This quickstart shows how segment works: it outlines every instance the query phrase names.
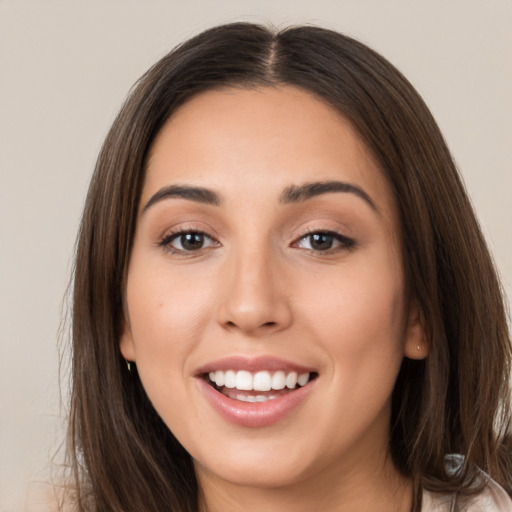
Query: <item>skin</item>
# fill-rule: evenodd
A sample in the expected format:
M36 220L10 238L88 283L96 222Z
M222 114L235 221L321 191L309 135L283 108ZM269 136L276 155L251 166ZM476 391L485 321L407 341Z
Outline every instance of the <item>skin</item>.
M160 416L193 457L202 493L202 511L298 511L411 510L411 483L397 472L389 456L390 397L403 356L420 359L428 355L415 305L407 304L397 211L388 183L350 123L329 106L307 92L288 86L276 88L210 91L193 98L172 115L158 135L151 151L127 279L126 322L120 346L124 358L136 362L142 383ZM231 355L278 357L317 370L318 376L308 397L282 420L262 429L230 424L215 411L198 386L197 369L210 362ZM352 191L324 193L298 202L282 202L285 187L337 180L362 189L374 205ZM184 184L212 189L220 198L219 204L207 204L178 196L149 200L165 187ZM354 241L351 247L336 241L330 250L313 250L308 232L335 232ZM208 236L203 249L184 251L179 238L169 241L175 230L206 232Z

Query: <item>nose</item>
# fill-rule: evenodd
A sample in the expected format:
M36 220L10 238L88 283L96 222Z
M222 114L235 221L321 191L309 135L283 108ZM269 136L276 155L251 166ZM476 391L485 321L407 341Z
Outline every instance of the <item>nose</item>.
M247 336L256 337L263 337L283 330L290 326L292 317L288 292L283 274L269 254L247 252L240 254L226 262L221 276L220 285L222 292L222 300L219 305L218 316L218 321L224 329L241 332Z

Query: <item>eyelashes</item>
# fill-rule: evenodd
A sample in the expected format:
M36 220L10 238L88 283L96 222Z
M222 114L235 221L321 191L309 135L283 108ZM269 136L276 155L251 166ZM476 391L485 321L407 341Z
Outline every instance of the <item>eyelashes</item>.
M356 241L336 231L330 230L315 229L304 232L290 244L291 247L310 252L317 255L330 255L345 251L353 250L356 246ZM221 246L220 242L205 232L197 229L183 228L167 234L159 241L158 245L172 254L187 256L192 256L202 254L206 251Z
M315 230L302 235L292 246L311 251L330 254L337 251L353 249L355 246L355 240L335 231L329 230L325 231L321 230Z
M160 241L158 245L165 248L172 253L195 253L202 250L217 246L220 246L220 243L203 231L184 229L164 236Z

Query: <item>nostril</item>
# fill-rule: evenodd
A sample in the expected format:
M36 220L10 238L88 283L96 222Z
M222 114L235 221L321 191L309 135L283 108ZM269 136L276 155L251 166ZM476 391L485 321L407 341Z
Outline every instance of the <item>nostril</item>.
M278 325L278 323L273 321L269 321L262 324L261 323L261 327L270 327L268 328L274 327ZM227 321L225 325L230 328L237 327L237 325L235 322L231 321Z

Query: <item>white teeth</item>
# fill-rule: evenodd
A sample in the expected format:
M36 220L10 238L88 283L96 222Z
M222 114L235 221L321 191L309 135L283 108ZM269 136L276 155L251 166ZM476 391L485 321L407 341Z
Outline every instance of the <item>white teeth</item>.
M262 371L255 374L254 378L253 389L257 391L269 391L272 387L272 379L270 373L266 371Z
M290 372L278 371L272 374L267 371L260 371L253 374L245 370L235 371L234 370L222 371L217 370L208 374L210 381L216 384L218 387L235 388L242 391L260 391L264 392L272 390L281 390L286 387L290 389L296 388L297 384L302 387L308 383L310 379L310 373L304 373L299 375L297 372ZM263 398L268 399L268 397L263 395L256 395Z
M256 402L256 397L251 395L238 395L237 394L236 399L240 401L249 402L253 403Z
M305 385L309 380L309 373L303 373L305 374L300 374L297 379L297 382L301 387Z
M236 386L236 374L234 371L230 370L224 373L224 386L228 388L235 388Z
M289 389L293 389L296 387L297 383L297 373L295 372L290 372L286 377L286 385Z
M259 403L268 401L277 398L275 395L268 396L262 395L247 395L239 394L236 396L236 400L253 403L259 402Z
M286 385L286 377L284 372L282 371L277 371L272 377L272 381L271 385L272 389L277 390L281 390L282 388L283 390Z
M253 378L250 372L246 371L238 371L236 374L236 382L235 387L239 390L253 390Z
M220 371L216 371L214 374L214 379L211 379L211 376L210 379L213 380L216 384L217 386L222 387L224 384L225 377L224 372Z

